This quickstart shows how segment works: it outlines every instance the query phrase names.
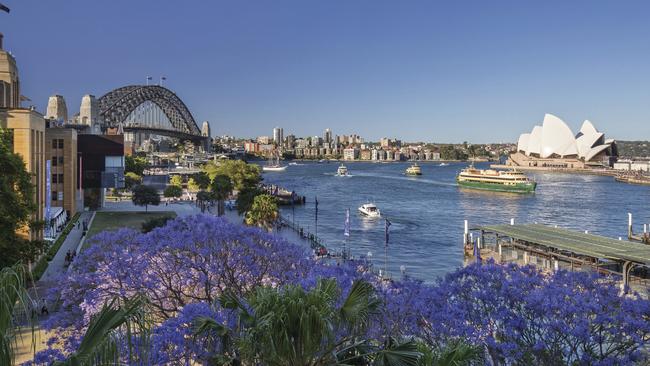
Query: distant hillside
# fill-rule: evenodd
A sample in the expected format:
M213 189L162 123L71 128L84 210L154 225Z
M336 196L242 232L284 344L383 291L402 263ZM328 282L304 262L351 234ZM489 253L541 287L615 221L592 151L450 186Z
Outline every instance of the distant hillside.
M650 157L650 141L618 141L617 139L616 143L618 148L619 157L623 158L627 158Z

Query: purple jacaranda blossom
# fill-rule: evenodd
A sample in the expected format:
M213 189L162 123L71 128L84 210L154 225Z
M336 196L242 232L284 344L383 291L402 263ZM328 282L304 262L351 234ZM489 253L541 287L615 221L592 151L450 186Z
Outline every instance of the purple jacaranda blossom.
M216 300L226 289L241 297L257 286L281 287L289 283L311 289L319 278L335 278L344 297L355 280L362 279L374 285L383 304L367 329L367 336L380 340L389 337L417 337L437 346L442 346L459 339L484 348L487 357L496 364L612 364L619 365L632 363L645 357L641 351L648 343L650 332L650 303L636 295L620 296L619 290L611 278L592 273L559 271L554 273L542 272L531 266L502 265L491 262L471 265L451 273L432 284L409 278L398 281L383 281L371 271L371 265L364 261L316 261L300 247L261 230L234 224L213 216L198 215L173 220L147 234L128 229L101 233L90 239L90 247L77 256L70 271L57 280L51 296L60 295L61 309L46 322L45 327L53 330L65 344L65 353L75 350L90 319L108 299L116 297L125 299L137 294L147 295L155 322L149 355L143 362L151 364L181 364L206 361L218 347L205 347L204 340L193 338L190 326L192 319L201 316L211 317L223 324L231 324L235 318L217 307Z

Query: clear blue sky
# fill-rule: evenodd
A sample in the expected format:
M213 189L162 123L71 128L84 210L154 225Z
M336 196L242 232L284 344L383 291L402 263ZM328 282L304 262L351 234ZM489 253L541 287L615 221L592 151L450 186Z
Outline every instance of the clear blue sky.
M0 0L12 9L11 14L0 14L0 31L5 34L5 47L17 56L24 93L43 111L49 94L64 94L71 112L78 111L81 96L87 92L99 96L116 87L144 82L147 75L168 77L168 85L187 103L198 122L210 120L214 134L245 136L270 135L273 126L283 126L286 134L319 135L329 126L335 134L357 133L371 140L386 136L412 141L469 142L512 141L542 119L545 111L559 115L576 131L583 119L589 119L609 137L621 139L650 139L650 2L646 1L431 1L324 0L268 1L59 0Z

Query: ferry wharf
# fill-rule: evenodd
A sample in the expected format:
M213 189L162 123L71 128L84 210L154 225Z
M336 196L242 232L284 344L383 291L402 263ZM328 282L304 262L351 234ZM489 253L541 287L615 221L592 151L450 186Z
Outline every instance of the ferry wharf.
M621 284L622 291L627 292L630 288L646 297L650 287L650 245L628 240L617 239L538 224L514 224L513 219L510 224L481 226L469 228L465 222L464 240L465 256L475 259L477 255L484 258L493 258L500 263L514 262L520 265L534 265L544 270L557 271L561 269L572 270L592 271L611 276Z

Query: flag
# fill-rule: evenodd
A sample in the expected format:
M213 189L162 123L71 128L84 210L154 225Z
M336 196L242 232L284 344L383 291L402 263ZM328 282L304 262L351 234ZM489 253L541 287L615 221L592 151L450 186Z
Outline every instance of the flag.
M391 222L387 219L385 219L385 246L388 246L389 238L389 227L391 226Z
M346 211L346 217L344 227L344 236L349 237L350 235L350 212L349 207Z

